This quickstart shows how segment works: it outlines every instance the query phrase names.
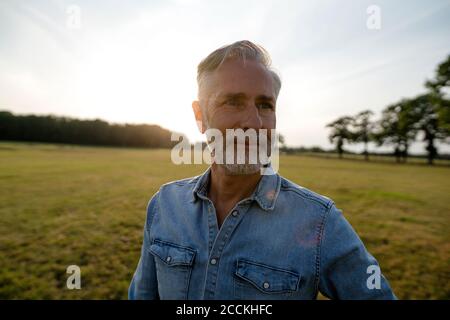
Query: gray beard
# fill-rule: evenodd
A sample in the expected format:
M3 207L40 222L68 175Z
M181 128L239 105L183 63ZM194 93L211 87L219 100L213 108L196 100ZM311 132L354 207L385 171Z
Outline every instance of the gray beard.
M254 174L260 171L261 165L262 164L217 164L223 167L228 175L247 175Z

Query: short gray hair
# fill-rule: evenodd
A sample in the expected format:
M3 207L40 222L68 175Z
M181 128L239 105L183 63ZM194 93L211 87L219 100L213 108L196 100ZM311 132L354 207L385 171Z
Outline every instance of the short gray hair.
M259 62L265 66L273 77L274 82L275 96L277 97L281 88L281 80L279 76L271 67L271 59L269 53L261 46L253 43L247 40L241 40L233 43L229 45L225 45L209 54L206 58L202 60L198 66L197 71L198 95L199 99L201 99L207 76L218 68L228 59L233 58L237 58L245 60L254 60Z

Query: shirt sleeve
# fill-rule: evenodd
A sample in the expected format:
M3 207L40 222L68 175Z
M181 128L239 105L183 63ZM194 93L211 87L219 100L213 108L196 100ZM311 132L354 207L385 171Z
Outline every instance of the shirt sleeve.
M128 290L128 298L131 300L155 300L159 299L154 257L149 250L151 236L151 226L157 209L158 193L156 193L149 202L147 208L147 213L146 222L144 228L144 235L140 259Z
M378 299L387 300L396 298L387 280L383 275L377 261L366 249L364 245L352 227L333 203L329 208L326 214L322 231L319 259L319 291L328 298L335 299Z

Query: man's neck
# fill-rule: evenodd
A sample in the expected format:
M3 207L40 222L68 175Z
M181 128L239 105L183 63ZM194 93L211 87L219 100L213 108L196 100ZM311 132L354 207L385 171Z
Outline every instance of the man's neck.
M240 201L251 196L258 184L262 176L261 175L259 169L255 174L241 175L229 175L224 167L213 163L211 167L208 195L214 204L219 224L223 221L230 210Z

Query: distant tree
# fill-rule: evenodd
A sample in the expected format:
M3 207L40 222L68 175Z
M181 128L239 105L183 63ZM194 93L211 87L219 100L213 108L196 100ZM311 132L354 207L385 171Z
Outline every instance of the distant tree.
M285 150L287 147L285 143L285 138L282 134L278 134L278 141L280 146L279 147L280 150Z
M379 145L389 144L394 145L394 153L397 162L406 162L408 155L408 151L410 144L414 141L417 134L417 129L415 125L418 119L416 114L414 114L411 100L404 99L397 103L389 106L383 110L381 119L378 123L378 131L374 135L375 139Z
M416 120L415 126L417 131L423 133L423 141L426 141L426 147L428 162L431 165L438 154L438 151L435 145L435 141L438 140L445 142L449 137L448 133L449 119L442 118L444 114L441 110L449 107L449 101L442 97L440 94L431 92L427 94L421 95L411 100L411 112Z
M425 86L430 90L427 94L419 96L414 99L414 103L420 116L420 120L417 124L418 129L424 133L424 141L427 141L426 149L428 153L428 163L433 165L433 161L437 154L437 150L434 143L436 139L446 143L450 143L449 139L450 127L450 101L449 97L450 81L450 54L445 60L437 66L434 79L426 81Z
M176 144L176 142L171 141L171 132L156 125L150 125L110 124L99 119L91 120L82 120L63 117L27 115L15 115L7 111L0 111L0 140L33 141L93 145L121 146L128 147L169 148Z
M336 120L326 125L326 127L331 128L331 132L329 138L330 143L334 143L336 146L336 150L339 154L339 158L341 158L344 151L343 147L345 142L349 142L352 138L352 134L350 130L350 126L353 122L353 118L348 116L344 116L339 118Z
M368 147L368 143L373 140L374 123L372 123L370 118L373 114L373 112L369 110L366 110L359 113L354 117L352 125L354 129L352 133L352 142L362 142L364 145L364 152L365 160L367 161L369 160Z
M438 116L438 125L440 129L444 132L445 136L445 142L450 143L448 139L450 131L450 55L448 55L446 60L439 64L436 70L435 74L435 78L426 82L425 85L429 90L429 94L431 94L433 102L437 110Z
M439 64L437 68L436 67L435 78L431 80L430 80L425 83L426 87L432 90L433 91L438 92L444 95L444 90L449 88L450 86L450 55L448 55L446 59L446 60Z

